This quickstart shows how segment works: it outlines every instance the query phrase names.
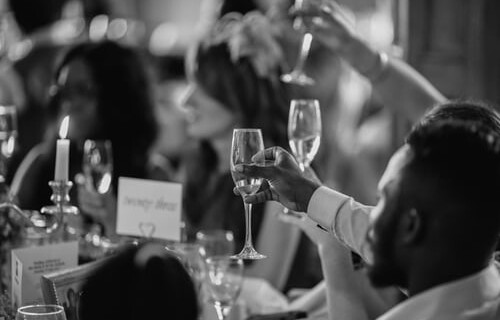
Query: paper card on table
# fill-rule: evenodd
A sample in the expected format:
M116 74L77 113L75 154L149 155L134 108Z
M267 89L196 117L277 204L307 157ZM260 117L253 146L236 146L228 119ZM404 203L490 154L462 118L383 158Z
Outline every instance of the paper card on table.
M67 268L71 268L77 266L78 260L78 242L75 241L42 246L30 247L12 250L12 260L11 264L12 268L12 302L14 310L23 305L43 303L40 281L42 275Z
M182 190L181 184L131 178L120 177L119 180L118 192L117 233L127 235L180 241L181 235L181 212Z

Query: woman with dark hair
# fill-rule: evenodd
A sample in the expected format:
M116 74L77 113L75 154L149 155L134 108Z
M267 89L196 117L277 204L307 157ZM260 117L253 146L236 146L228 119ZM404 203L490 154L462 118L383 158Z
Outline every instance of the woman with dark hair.
M261 128L265 145L287 146L287 136L286 132L290 94L288 88L279 80L280 70L281 49L269 33L269 22L261 15L254 12L244 16L232 14L223 18L215 27L212 34L198 46L188 60L188 74L190 86L185 102L188 122L188 134L199 141L199 146L188 159L186 174L184 206L187 238L193 239L197 231L208 229L226 229L234 232L237 251L243 247L245 232L244 207L240 197L235 197L232 192L234 185L230 172L229 161L233 128ZM252 218L252 229L258 251L268 256L268 258L251 264L246 274L265 278L279 289L284 289L290 274L294 257L312 266L314 259L304 256L302 251L296 255L300 237L300 231L280 221L277 216L282 212L282 207L270 203L265 206L255 206ZM319 267L317 272L303 269L299 278L303 283L295 282L295 286L312 286L320 274Z
M117 179L121 176L144 178L151 178L149 164L150 150L156 138L157 126L154 116L153 102L149 79L141 57L135 51L112 42L79 44L70 50L65 56L56 73L56 84L52 99L52 108L54 122L52 128L57 129L63 117L69 114L70 120L68 137L71 142L69 175L70 179L82 171L83 146L85 139L106 140L111 141L113 158L113 186L117 187ZM50 189L47 184L53 177L54 170L56 130L48 133L47 141L35 147L24 160L15 177L12 189L23 209L38 209L50 203ZM91 210L81 207L82 211L87 211L104 224L108 232L114 232L114 214ZM75 191L84 192L87 196L91 196L82 188L72 188L72 202L78 200ZM113 200L114 196L111 192L106 198Z
M79 320L118 320L157 319L194 320L198 319L199 311L198 301L194 285L188 273L177 258L168 254L164 248L157 244L148 243L140 246L132 246L125 249L105 262L88 280L82 289L79 307Z

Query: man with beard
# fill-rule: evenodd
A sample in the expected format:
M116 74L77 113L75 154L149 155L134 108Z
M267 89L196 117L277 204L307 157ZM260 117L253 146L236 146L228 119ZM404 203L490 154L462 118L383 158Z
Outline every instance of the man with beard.
M490 262L500 230L499 198L497 193L500 188L500 142L497 134L476 122L448 121L438 121L433 123L415 127L406 143L392 158L379 184L380 199L376 207L369 211L369 215L359 216L360 221L366 221L368 232L365 241L360 244L370 265L368 269L369 278L375 286L399 286L407 291L410 298L390 310L378 319L500 319L500 274ZM337 228L335 218L343 207L352 207L356 205L351 198L340 202L336 193L302 177L291 155L279 148L266 149L263 155L269 160L274 160L274 165L266 167L244 166L239 168L247 175L267 178L271 187L253 196L246 197L245 201L254 203L266 200L278 200L290 209L307 212L308 216L330 230L345 231ZM354 232L353 239L359 238L359 229L350 228L347 233Z

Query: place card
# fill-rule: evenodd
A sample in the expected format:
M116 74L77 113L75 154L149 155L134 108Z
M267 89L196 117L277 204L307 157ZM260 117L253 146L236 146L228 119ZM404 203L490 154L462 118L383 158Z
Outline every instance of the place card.
M69 242L24 248L12 250L11 254L12 280L12 303L14 310L23 305L43 303L40 279L42 275L60 270L77 266L78 260L78 241Z
M120 177L118 187L117 226L116 230L118 234L178 241L181 241L181 228L182 188L181 184L140 179Z

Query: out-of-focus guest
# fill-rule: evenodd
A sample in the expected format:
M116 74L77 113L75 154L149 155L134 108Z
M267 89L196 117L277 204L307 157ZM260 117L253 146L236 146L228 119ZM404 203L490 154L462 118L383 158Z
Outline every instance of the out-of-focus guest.
M261 128L265 144L287 145L286 129L289 99L289 93L285 85L279 81L282 52L269 31L269 21L260 14L253 12L244 16L234 15L223 17L205 40L200 43L188 63L190 86L185 102L188 114L188 133L200 142L198 148L188 157L184 204L187 236L191 240L198 231L204 229L226 229L234 231L237 251L243 247L245 231L244 211L241 198L231 195L234 184L230 173L229 161L233 128ZM300 231L281 222L274 214L281 213L282 208L273 204L255 207L252 223L258 251L262 251L269 258L253 263L248 269L247 275L263 277L278 288L283 289L292 267L303 268L296 279L288 279L296 286L307 287L319 280L320 274L319 262L316 269L306 255L312 252L305 245L297 250L300 239Z
M161 319L198 320L199 310L198 301L194 285L189 275L177 258L168 254L162 246L151 243L139 246L133 246L125 249L105 262L88 280L84 285L80 299L79 320L114 320Z
M187 81L185 71L184 57L160 57L155 65L156 71L155 98L156 96L155 110L156 118L159 123L159 133L153 148L152 160L161 171L168 170L168 179L172 181L181 181L184 174L184 162L186 154L193 146L193 142L187 133L187 125L185 113L182 107L182 97L187 88Z
M82 171L83 146L85 139L108 140L112 143L113 165L112 192L100 195L81 186L73 188L72 201L78 204L83 212L104 225L107 233L114 233L115 217L115 194L118 177L122 176L142 178L152 178L150 167L150 151L157 135L157 123L154 117L153 99L150 80L142 58L135 50L110 42L105 42L80 44L71 49L65 56L56 73L56 87L52 99L57 115L48 141L35 147L28 155L20 166L12 185L12 190L18 198L20 207L27 209L37 209L50 203L50 188L46 185L53 177L57 129L62 118L69 114L70 120L68 137L71 142L69 175L70 179Z
M49 89L57 61L65 47L79 36L83 30L83 22L76 19L63 19L69 0L50 0L46 1L20 0L9 0L8 4L17 25L22 33L22 40L8 48L7 61L0 72L0 103L16 105L18 112L18 144L14 155L10 163L11 168L6 179L10 180L16 168L30 149L43 140L48 118L49 96Z

